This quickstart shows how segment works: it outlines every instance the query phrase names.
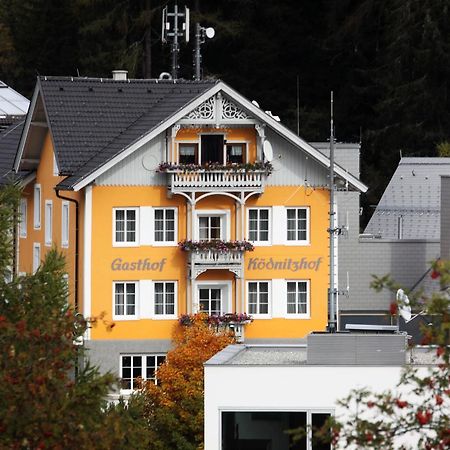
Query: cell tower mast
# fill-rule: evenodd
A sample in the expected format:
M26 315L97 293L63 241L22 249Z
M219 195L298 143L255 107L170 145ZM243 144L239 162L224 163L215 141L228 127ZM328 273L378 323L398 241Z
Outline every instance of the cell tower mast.
M180 12L177 3L175 3L173 12L169 12L167 7L163 8L162 21L162 42L165 43L170 41L171 45L172 63L172 78L177 80L179 66L178 61L178 57L180 49L179 44L179 38L185 38L185 42L189 42L189 8L185 7L184 12Z

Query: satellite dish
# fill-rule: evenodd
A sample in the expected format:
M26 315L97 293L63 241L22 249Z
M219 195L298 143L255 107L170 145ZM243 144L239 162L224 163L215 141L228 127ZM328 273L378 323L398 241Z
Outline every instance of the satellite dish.
M398 305L398 309L399 313L405 321L406 323L410 321L411 319L411 308L409 299L402 289L398 289L396 296L396 298Z
M215 36L215 32L214 28L210 27L208 27L208 29L207 27L205 31L206 37L208 37L210 39L214 37Z
M257 107L259 108L260 107L258 102L256 100L252 100L252 102L251 103Z
M270 141L266 140L265 139L263 146L263 152L265 157L268 162L271 162L273 159L273 149L271 144Z

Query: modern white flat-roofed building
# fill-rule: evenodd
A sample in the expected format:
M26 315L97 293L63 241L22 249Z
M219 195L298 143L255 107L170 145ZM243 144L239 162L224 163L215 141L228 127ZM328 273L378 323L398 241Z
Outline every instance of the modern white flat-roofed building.
M318 334L308 336L308 344L293 346L267 346L231 345L205 363L205 450L273 450L296 449L314 450L331 449L330 445L313 443L312 435L293 445L285 431L303 426L320 427L329 415L339 416L346 411L336 405L337 400L346 397L352 389L365 388L378 392L396 387L403 367L411 362L411 352L406 348L406 335L369 334ZM413 362L424 366L433 363L433 355L422 350L415 350Z

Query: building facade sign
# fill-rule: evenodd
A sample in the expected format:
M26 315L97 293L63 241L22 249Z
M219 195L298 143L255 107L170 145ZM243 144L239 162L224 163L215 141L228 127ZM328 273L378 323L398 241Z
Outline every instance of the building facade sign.
M250 258L247 266L247 270L285 270L295 272L302 270L311 270L318 271L321 264L323 258L319 257L316 259L309 259L305 257L298 260L290 258L286 258L282 260L275 260L271 257L272 258Z

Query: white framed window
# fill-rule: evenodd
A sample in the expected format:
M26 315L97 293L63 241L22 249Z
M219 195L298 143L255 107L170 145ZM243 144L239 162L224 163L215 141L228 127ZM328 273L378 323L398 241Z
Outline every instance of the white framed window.
M139 213L139 209L134 207L132 208L113 208L113 244L116 246L134 246L138 245Z
M41 185L39 184L35 184L34 187L34 229L40 229L41 227Z
M121 386L123 390L132 390L137 388L136 379L140 378L146 381L152 381L156 384L158 383L157 374L158 367L166 361L166 355L162 354L128 354L120 356L120 368Z
M61 245L64 249L69 247L69 214L70 208L69 203L68 201L64 201L62 202L61 217Z
M154 297L154 315L157 317L161 317L168 316L175 317L177 313L177 283L173 281L156 281L153 283Z
M194 232L195 239L208 241L211 240L225 240L229 239L230 233L230 212L222 210L196 210L196 217L197 215L196 226Z
M19 235L22 239L27 237L27 200L26 198L22 198L20 199L19 214L20 214L19 221Z
M247 210L248 224L248 240L261 245L269 245L271 241L271 208L250 208Z
M45 245L47 246L51 246L52 244L53 218L53 207L52 200L46 200L45 203Z
M134 281L118 281L113 283L113 309L114 313L113 315L114 319L138 319L138 282Z
M177 237L178 234L177 229L177 208L154 208L154 241L155 245L176 245L178 240Z
M286 280L286 317L305 318L309 318L310 314L310 286L309 280Z
M197 305L193 308L195 312L203 312L209 315L220 315L231 312L231 282L227 281L203 281L196 284L196 297Z
M286 207L286 242L289 244L304 244L309 243L309 208L305 207Z
M247 281L247 309L248 313L255 317L262 318L270 318L271 314L271 285L270 281Z
M41 248L40 243L33 243L33 274L37 271L41 263Z

